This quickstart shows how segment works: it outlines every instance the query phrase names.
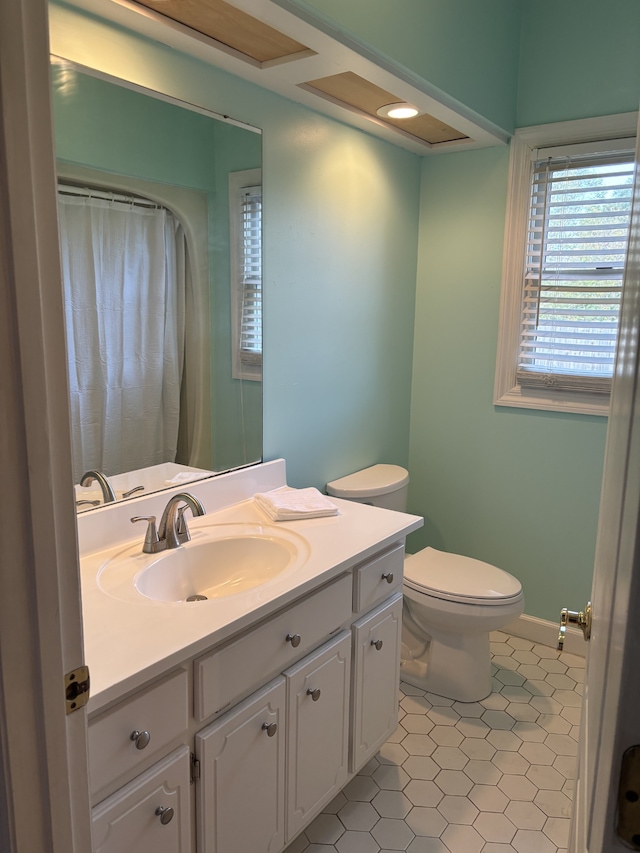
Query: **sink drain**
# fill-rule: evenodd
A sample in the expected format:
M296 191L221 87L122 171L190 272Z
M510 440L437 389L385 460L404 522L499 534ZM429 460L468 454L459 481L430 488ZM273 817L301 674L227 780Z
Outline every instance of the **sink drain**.
M199 594L195 594L186 598L187 603L188 602L199 601L207 600L207 596Z

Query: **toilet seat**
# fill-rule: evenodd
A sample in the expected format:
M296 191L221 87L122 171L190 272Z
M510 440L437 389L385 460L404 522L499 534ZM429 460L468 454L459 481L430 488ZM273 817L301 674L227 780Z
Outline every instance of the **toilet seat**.
M414 555L406 555L404 566L404 579L405 587L416 593L448 601L477 605L502 605L516 600L522 596L522 587L518 580L506 572L490 564L471 558L427 547Z

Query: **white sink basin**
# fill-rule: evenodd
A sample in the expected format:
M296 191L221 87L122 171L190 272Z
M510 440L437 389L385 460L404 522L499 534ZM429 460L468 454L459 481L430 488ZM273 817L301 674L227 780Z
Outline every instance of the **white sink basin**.
M223 598L248 592L264 585L286 573L300 567L308 558L309 546L304 538L287 530L279 529L274 525L241 523L217 525L192 529L192 540L177 548L149 555L141 553L141 543L128 547L104 563L98 574L98 584L104 592L126 600L140 600L140 596L159 602L194 602Z

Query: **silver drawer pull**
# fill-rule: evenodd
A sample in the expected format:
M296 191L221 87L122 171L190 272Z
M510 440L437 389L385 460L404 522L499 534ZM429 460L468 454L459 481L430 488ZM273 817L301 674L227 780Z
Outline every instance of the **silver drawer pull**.
M383 641L381 640L371 640L371 645L375 647L376 650L380 650L383 646Z
M318 688L314 689L308 689L307 691L307 695L311 696L311 697L314 702L318 701L321 695L321 690Z
M156 809L155 814L160 817L160 822L164 825L170 823L174 816L174 809L171 807L166 807L160 806Z
M286 641L291 643L291 647L297 648L300 644L301 640L301 636L297 633L293 635L289 633L286 637Z
M380 576L382 580L386 580L388 584L392 583L394 579L394 575L393 572L387 572L389 573L384 573Z
M136 748L140 750L144 749L148 745L150 741L151 737L149 732L145 730L141 732L136 730L131 733L130 738L135 744Z
M262 730L266 731L268 737L273 737L277 732L278 727L276 722L268 723L262 723Z

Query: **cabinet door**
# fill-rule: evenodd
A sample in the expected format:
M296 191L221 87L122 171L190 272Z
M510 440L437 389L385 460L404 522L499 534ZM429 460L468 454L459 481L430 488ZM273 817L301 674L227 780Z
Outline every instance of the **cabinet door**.
M402 609L402 595L396 595L386 604L356 622L353 627L354 657L354 672L352 702L352 744L350 762L350 771L357 772L394 731L397 725L400 652Z
M196 735L196 753L200 763L200 777L197 794L198 853L275 853L283 847L285 839L284 825L285 744L284 723L286 690L284 677L275 680Z
M287 682L287 746L288 750L287 839L291 840L345 784L348 774L349 710L351 638L350 633L343 632L336 638L286 672Z
M190 750L185 746L176 751L93 808L92 812L93 842L93 853L189 853L191 846L189 795L190 779Z

